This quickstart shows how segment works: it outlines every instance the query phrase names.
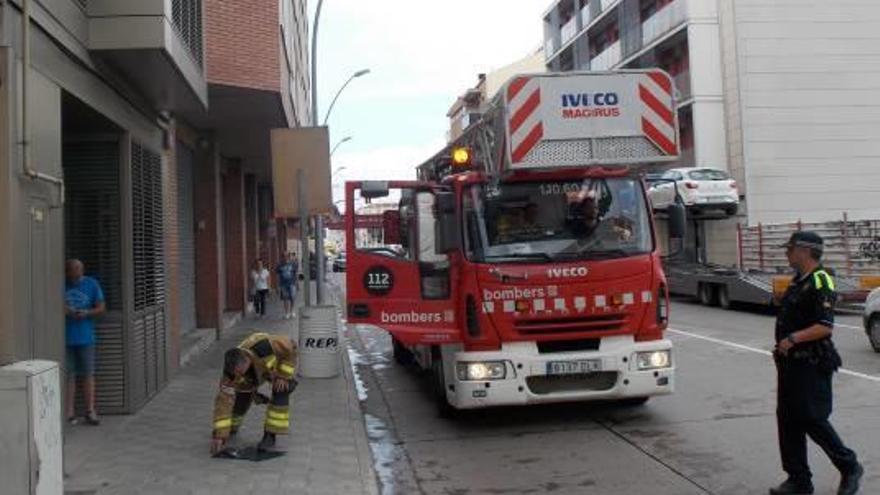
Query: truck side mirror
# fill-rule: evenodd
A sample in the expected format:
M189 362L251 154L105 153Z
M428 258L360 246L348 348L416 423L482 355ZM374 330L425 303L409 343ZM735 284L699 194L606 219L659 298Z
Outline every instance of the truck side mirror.
M460 226L456 215L455 206L455 194L452 192L438 192L436 195L436 224L437 254L444 254L450 251L458 249L461 244Z
M363 181L361 185L361 196L367 200L385 197L389 196L389 185L387 181Z
M668 213L668 223L669 237L673 239L684 239L686 235L687 226L685 206L677 201L676 202L668 206L667 215Z

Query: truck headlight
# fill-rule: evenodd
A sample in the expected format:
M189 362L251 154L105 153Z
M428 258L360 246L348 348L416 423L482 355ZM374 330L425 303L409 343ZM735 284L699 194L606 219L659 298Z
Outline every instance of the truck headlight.
M670 367L671 363L671 358L670 351L664 350L660 351L641 352L637 353L637 366L639 370L646 370L666 368Z
M496 380L504 379L506 376L506 367L504 361L492 361L490 362L475 362L457 363L457 376L460 381L473 381Z

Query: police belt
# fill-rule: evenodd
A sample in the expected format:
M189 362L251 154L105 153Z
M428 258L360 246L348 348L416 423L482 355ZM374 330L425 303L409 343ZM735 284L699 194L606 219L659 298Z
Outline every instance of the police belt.
M815 359L817 358L817 354L814 350L810 349L800 349L798 350L793 350L788 352L787 357L793 360L802 360Z
M833 371L837 370L842 364L840 357L831 341L827 339L824 339L819 341L807 343L801 348L790 350L784 359L791 361L807 361L811 364L818 365L828 370Z

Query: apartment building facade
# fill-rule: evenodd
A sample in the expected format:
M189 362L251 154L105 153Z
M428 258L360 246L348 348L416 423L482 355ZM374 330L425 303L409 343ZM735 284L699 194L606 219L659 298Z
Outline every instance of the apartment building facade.
M460 96L456 100L447 112L447 117L449 121L449 129L446 141L451 142L458 138L470 125L478 121L485 110L485 104L493 99L497 93L513 76L520 74L545 72L544 54L539 49L522 58L484 74L479 74L477 84L473 87L468 89Z
M870 165L878 160L880 84L880 47L873 38L880 26L880 3L867 0L848 2L769 2L761 0L557 0L544 14L544 50L547 69L561 71L661 67L672 75L677 85L682 156L679 166L707 166L730 170L744 196L743 220L748 224L840 220L845 212L849 219L880 219L880 206L875 199L880 193L880 169ZM805 201L804 195L821 195L822 201Z
M0 0L0 245L0 287L0 365L34 357L62 361L64 342L63 295L65 258L79 258L104 287L109 312L98 322L98 408L105 413L136 411L161 388L178 366L182 347L200 329L212 329L216 336L247 307L247 268L257 256L274 262L285 248L288 222L275 219L272 200L269 129L308 124L307 19L304 0L263 0L244 3L228 0Z

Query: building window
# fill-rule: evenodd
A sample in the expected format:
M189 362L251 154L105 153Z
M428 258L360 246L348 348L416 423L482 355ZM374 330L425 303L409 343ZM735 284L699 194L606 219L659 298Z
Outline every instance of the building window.
M133 141L131 154L132 232L134 287L134 310L138 311L163 304L165 300L162 177L161 160L160 155Z
M642 3L640 11L641 15L641 21L643 22L647 20L664 8L674 2L671 0L650 0Z
M616 24L610 26L592 38L590 57L593 58L598 55L619 40L619 30Z

